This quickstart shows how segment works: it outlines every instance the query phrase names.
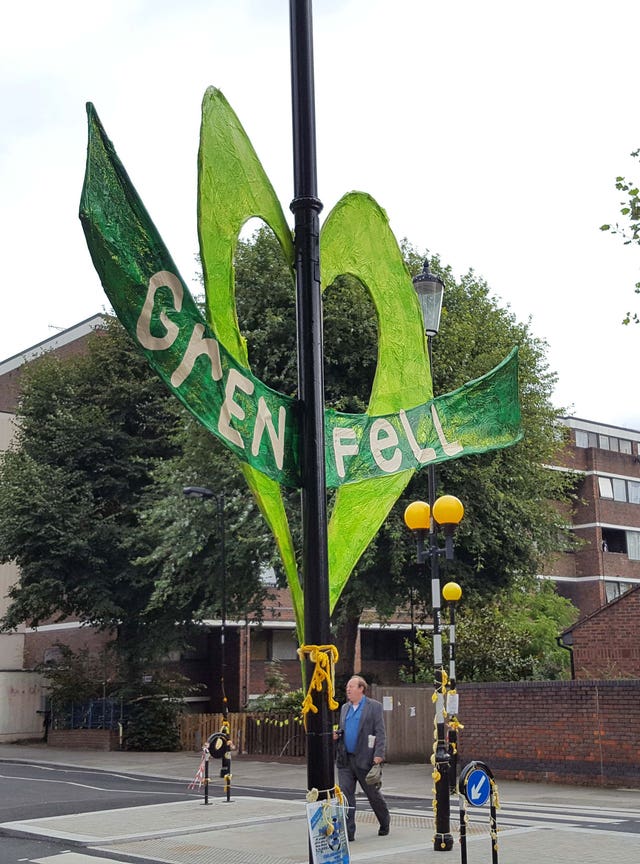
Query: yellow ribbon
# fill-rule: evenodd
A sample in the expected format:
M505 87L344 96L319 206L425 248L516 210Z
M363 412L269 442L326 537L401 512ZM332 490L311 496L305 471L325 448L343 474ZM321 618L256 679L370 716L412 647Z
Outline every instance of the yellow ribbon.
M301 711L306 729L308 711L317 713L318 709L313 702L313 690L321 692L326 681L328 703L330 710L336 710L340 704L335 700L334 667L339 655L336 647L332 645L302 645L297 652L301 660L307 655L315 665L307 693L302 703Z

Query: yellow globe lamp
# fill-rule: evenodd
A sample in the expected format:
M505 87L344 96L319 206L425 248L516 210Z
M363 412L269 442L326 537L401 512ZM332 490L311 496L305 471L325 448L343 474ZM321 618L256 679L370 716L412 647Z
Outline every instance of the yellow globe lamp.
M452 495L443 495L434 502L433 509L433 515L434 519L439 525L446 526L458 526L464 515L464 507L461 501L456 497Z
M448 602L454 603L459 601L462 595L462 591L461 586L457 583L452 581L445 584L442 589L443 598Z
M415 501L408 505L404 513L404 522L411 531L428 531L430 527L430 508L429 504L423 501Z

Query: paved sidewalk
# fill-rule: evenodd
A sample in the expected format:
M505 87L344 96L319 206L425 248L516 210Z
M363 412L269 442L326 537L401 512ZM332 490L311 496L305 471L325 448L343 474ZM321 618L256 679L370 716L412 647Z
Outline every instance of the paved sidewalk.
M200 800L5 823L2 829L58 838L79 849L55 858L55 864L80 864L79 852L84 844L102 852L111 862L141 856L165 864L305 864L308 860L305 813L306 765L256 761L237 756L233 761L233 783L244 791L226 802L221 780L212 776L208 808ZM611 817L612 830L594 830L588 827L596 812L602 822L610 811L628 811L640 824L640 790L597 789L499 781L501 808L498 812L499 842L498 853L501 864L555 864L561 862L636 864L640 861L640 833L613 830L620 820ZM351 861L384 864L421 864L434 860L455 862L461 859L458 845L444 857L432 850L431 781L426 765L385 765L384 786L392 812L391 832L388 837L377 837L377 823L372 813L359 804L356 842L351 845ZM201 759L197 753L127 753L52 749L42 745L0 745L0 761L19 761L75 766L184 780L187 785L194 777ZM467 839L467 864L489 864L492 858L487 808L475 808ZM553 806L560 817L569 809L572 813L571 825L536 824L533 818L529 827L517 827L508 812L521 802L532 808ZM300 788L300 801L252 797L249 788ZM424 801L422 812L394 809L393 795L409 796ZM452 798L452 831L457 838L458 805Z

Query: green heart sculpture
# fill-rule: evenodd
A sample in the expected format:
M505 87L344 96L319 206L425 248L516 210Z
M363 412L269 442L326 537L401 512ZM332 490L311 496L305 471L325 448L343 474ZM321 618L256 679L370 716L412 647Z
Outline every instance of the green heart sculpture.
M292 595L299 637L303 643L304 600L297 571L296 556L281 493L281 485L299 486L298 454L299 446L295 401L270 389L251 373L245 341L240 332L236 315L233 259L241 228L251 216L263 219L272 229L292 270L294 253L292 235L274 191L241 124L220 91L210 87L204 95L198 167L198 227L206 295L206 322L195 304L103 128L92 105L88 104L89 138L80 216L92 259L115 312L159 376L190 411L238 457L246 480L275 538ZM349 193L330 212L321 231L321 277L323 289L342 274L352 274L370 291L379 319L378 363L366 415L350 415L326 411L327 484L338 488L328 526L330 607L332 611L357 561L385 519L415 470L426 464L507 446L521 438L516 350L489 374L434 400L421 314L412 283L384 211L365 193Z

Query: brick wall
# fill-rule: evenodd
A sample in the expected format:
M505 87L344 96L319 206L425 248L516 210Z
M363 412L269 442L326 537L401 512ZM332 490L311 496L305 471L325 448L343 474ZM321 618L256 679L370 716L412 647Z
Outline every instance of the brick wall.
M48 734L48 746L72 749L83 749L108 751L119 749L119 741L117 733L110 730L98 729L83 729L55 730L51 729Z
M460 718L465 727L460 736L461 766L472 760L486 761L498 778L591 785L640 787L640 680L460 684Z
M575 677L579 679L592 678L640 678L640 585L621 596L571 628ZM640 749L640 738L637 745Z

